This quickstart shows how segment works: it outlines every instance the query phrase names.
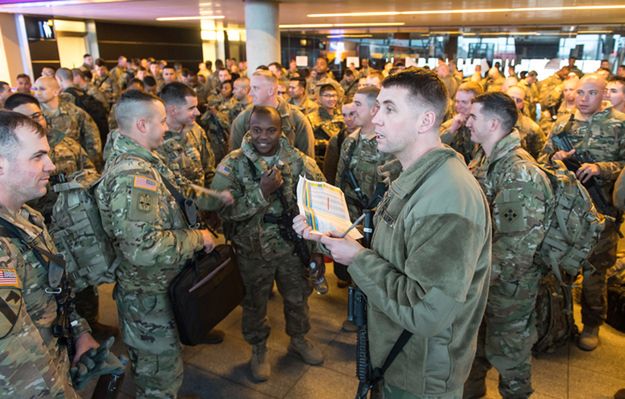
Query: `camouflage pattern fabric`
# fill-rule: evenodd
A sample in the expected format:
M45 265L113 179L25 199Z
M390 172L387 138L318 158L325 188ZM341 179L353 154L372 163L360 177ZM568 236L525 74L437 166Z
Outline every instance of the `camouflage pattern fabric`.
M63 173L69 179L75 174L83 170L90 170L97 174L95 166L79 143L75 140L65 135L65 132L59 131L55 129L51 129L47 135L49 144L51 149L49 155L56 168L55 174L59 174ZM51 219L53 206L56 201L58 194L54 192L49 183L46 195L40 198L30 201L29 205L41 212L48 223Z
M181 132L166 131L163 144L157 150L158 154L166 161L169 168L176 173L180 174L195 184L201 186L209 186L214 175L215 161L211 145L205 132L196 122L192 125L184 128Z
M229 122L230 121L234 121L235 118L252 103L237 101L229 108L228 113Z
M67 100L63 95L61 95L58 109L54 111L43 109L43 113L50 128L64 132L66 136L75 140L83 147L98 170L101 170L102 164L102 145L99 131L97 126L91 117L86 112Z
M352 170L363 194L369 199L371 199L375 191L376 184L385 180L379 168L386 164L391 164L395 157L391 155L382 153L378 151L375 137L368 138L364 137L360 134L360 129L357 130L346 137L341 147L335 180L336 186L340 188L345 194L348 210L352 221L358 218L362 213L363 209L356 193L348 182L345 176L346 169ZM389 180L392 181L401 173L401 165L392 163L396 166L389 172L391 176Z
M241 148L230 153L219 165L211 187L215 190L230 190L235 199L235 203L223 209L220 215L227 225L226 230L237 251L240 269L246 289L243 305L243 335L250 344L262 343L270 333L266 318L267 303L274 279L284 300L287 333L291 336L303 336L310 329L307 300L311 290L305 278L305 269L299 258L293 254L294 245L282 238L277 224L265 222L263 218L267 215L281 216L283 209L275 192L265 199L260 191L260 175L273 165L281 171L284 182L280 189L290 205L296 202L295 193L298 177L304 175L311 180L324 181L323 175L313 160L289 145L286 138L282 137L277 155L269 161L257 153L250 141L250 135L245 134Z
M228 116L221 112L214 112L208 109L201 117L199 122L202 129L204 129L209 140L214 156L215 164L219 163L229 151L229 136L230 124L228 120Z
M477 149L478 146L471 141L471 132L464 124L457 130L452 133L450 129L453 119L449 119L441 124L440 131L441 141L451 147L462 155L468 165L476 155Z
M540 103L542 111L543 110L556 105L562 93L562 89L561 87L563 80L556 74L555 74L541 81L538 86L539 91L539 95L538 100Z
M548 135L552 130L556 120L562 118L569 118L571 113L575 112L575 108L567 109L565 102L562 102L556 112L556 118L554 119L549 111L545 110L541 113L541 118L539 122L540 128Z
M18 239L3 237L0 240L0 267L7 278L13 272L14 283L9 282L10 277L0 284L0 301L9 305L15 318L8 319L4 312L0 318L0 330L5 330L0 336L0 373L0 397L17 397L10 393L16 391L18 397L25 397L27 392L32 392L35 397L50 395L59 398L77 398L69 379L69 360L65 346L58 345L58 339L52 335L52 326L57 316L57 306L54 295L44 292L48 286L48 267L39 262L32 251L24 246ZM0 206L0 217L11 223L22 231L25 239L30 240L35 244L56 253L52 240L45 227L42 214L25 205L14 216L5 208ZM86 332L90 332L89 326L75 311L70 316L73 337L77 337Z
M546 140L546 136L542 129L530 118L520 113L515 127L519 133L521 141L521 146L531 155L536 159L540 156Z
M103 77L96 76L93 81L93 85L99 90L103 93L109 105L110 104L114 104L116 100L113 83L112 79L107 75Z
M289 141L289 143L310 157L314 157L314 137L309 120L295 107L289 104L281 98L278 98L278 104L276 108L280 115L282 123L282 130L283 134ZM249 122L251 117L252 107L248 107L232 122L229 140L229 146L231 150L240 148L244 134L249 130Z
M319 109L319 104L306 96L305 96L303 101L299 104L296 104L293 98L289 99L289 104L293 105L305 115L307 115Z
M514 131L496 144L490 156L482 155L471 163L470 168L482 186L490 205L493 222L492 274L486 309L478 342L478 350L465 389L465 397L478 397L484 388L486 373L492 364L500 373L499 390L504 398L527 398L533 391L531 385L531 349L537 338L534 315L534 311L541 273L540 269L533 261L534 255L544 236L549 202L553 197L550 182L531 157L521 146L519 133Z
M331 115L327 109L320 107L318 110L307 115L310 122L315 140L315 159L320 169L324 170L324 160L328 142L332 137L336 136L346 129L343 117L339 110L335 109Z
M145 149L128 137L115 132L112 138L111 150L104 173L105 177L96 189L96 197L105 231L113 241L121 261L117 273L116 297L123 340L128 347L137 388L137 398L173 398L182 381L180 345L167 290L172 280L192 256L204 247L201 232L188 228L182 211L162 181L162 176L170 181L184 195L188 193L188 188L179 186L187 180L173 173L156 153Z

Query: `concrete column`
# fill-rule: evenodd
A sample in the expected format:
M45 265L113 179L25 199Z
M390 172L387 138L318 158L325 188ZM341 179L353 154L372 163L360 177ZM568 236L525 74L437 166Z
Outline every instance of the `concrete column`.
M248 66L248 70L251 74L259 65L266 65L272 62L281 62L279 23L279 6L277 1L265 0L246 0L245 5L246 50L246 55Z
M8 82L14 88L16 84L16 76L21 73L25 73L34 78L33 75L30 53L23 15L19 14L4 14L0 13L0 80Z
M86 39L86 43L89 54L91 54L94 59L100 58L98 41L97 40L97 34L96 23L93 19L86 22L86 28L87 32Z

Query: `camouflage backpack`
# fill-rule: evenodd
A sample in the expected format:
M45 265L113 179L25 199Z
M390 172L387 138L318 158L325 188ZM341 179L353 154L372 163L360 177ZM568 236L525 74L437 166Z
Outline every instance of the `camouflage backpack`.
M554 197L548 212L545 236L535 255L534 262L541 266L545 275L541 279L537 296L535 311L538 339L533 348L534 354L549 353L564 345L578 333L573 317L572 284L580 270L590 270L591 266L587 260L598 242L599 236L604 227L605 219L596 209L589 194L573 173L569 171L559 161L554 161L551 165L539 165L550 181Z
M67 263L66 270L78 292L88 286L96 286L103 283L109 283L115 281L115 270L119 263L113 245L103 229L97 204L93 195L95 187L101 180L97 174L91 171L82 171L69 181L60 183L53 186L54 191L58 193L58 197L53 209L51 234L57 248L63 255Z

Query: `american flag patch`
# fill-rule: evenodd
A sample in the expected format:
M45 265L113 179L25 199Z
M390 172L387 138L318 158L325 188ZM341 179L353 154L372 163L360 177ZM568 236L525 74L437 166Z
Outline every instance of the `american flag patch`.
M150 191L157 191L157 183L155 180L142 176L135 176L134 179L134 183L133 187L142 189Z
M4 268L0 269L0 286L4 286L19 287L19 285L16 270L13 268Z
M230 168L223 164L219 164L216 170L216 171L221 173L224 175L229 176L231 172Z

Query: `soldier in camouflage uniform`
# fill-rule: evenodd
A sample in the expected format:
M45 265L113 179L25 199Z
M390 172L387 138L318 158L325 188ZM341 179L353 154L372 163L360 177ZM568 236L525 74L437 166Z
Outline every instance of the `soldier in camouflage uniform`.
M321 87L318 102L320 106L317 110L307 115L313 130L315 141L315 159L320 169L324 170L324 160L328 142L331 138L340 134L346 129L342 115L338 107L338 94L333 85L328 84Z
M233 97L236 101L232 107L228 110L229 121L233 121L242 111L252 104L252 99L250 95L250 79L246 77L242 77L235 80L233 88Z
M62 131L69 137L79 142L86 151L89 157L99 171L102 165L102 146L99 129L93 120L86 112L75 105L59 96L60 90L58 83L54 78L46 77L40 77L35 84L37 88L35 95L43 107L43 113L50 128Z
M536 118L536 104L539 99L539 92L537 82L537 72L533 70L527 74L526 79L521 79L518 84L521 87L526 91L526 96L528 104L528 111L531 118L534 119Z
M281 124L283 133L292 145L309 156L314 158L314 137L310 123L306 117L296 108L277 96L277 79L270 71L256 70L251 79L251 95L254 105L259 106L271 106L276 108L281 118ZM249 129L249 123L252 107L248 107L232 122L229 143L230 151L240 147L244 135Z
M484 151L470 163L470 168L480 183L490 205L493 223L492 271L486 309L478 338L477 354L465 386L464 398L480 398L486 395L485 377L488 371L493 365L499 373L499 391L503 398L528 398L533 391L531 385L531 349L537 338L534 313L541 271L533 261L535 251L544 238L548 205L553 196L549 180L537 165L535 161L521 146L520 135L514 127L518 113L514 101L507 95L500 93L488 93L477 97L473 100L467 125L471 131L472 140L480 145Z
M576 173L579 180L584 183L591 177L595 177L605 200L609 205L614 182L625 164L625 115L615 111L609 104L602 102L607 82L595 74L585 76L580 80L576 90L576 111L570 116L564 116L556 121L544 150L545 156L557 160L569 158L575 153L592 161L583 163ZM615 263L619 225L612 220L606 220L606 226L600 237L599 242L589 260L595 270L585 272L582 288L582 321L584 328L577 345L584 350L594 350L599 342L598 331L606 316L606 270ZM574 150L567 152L554 147L551 137L564 133L568 134ZM595 199L595 204L600 212L614 215L612 208L599 205Z
M92 76L90 71L83 71L77 68L72 69L73 78L73 82L76 86L95 98L104 106L107 111L109 111L111 107L106 97L102 91L93 84L92 85L91 80Z
M196 185L208 187L214 175L215 161L211 145L205 132L194 120L200 114L197 108L198 102L196 94L189 86L179 82L174 82L164 86L159 95L166 105L168 130L165 134L164 141L157 151L173 171L179 173Z
M22 239L15 238L5 226L0 233L0 342L0 398L30 397L79 398L71 384L69 373L70 360L66 348L52 332L52 328L57 322L57 304L55 296L48 291L57 288L50 282L62 276L62 269L48 262L42 263L34 252L23 241L27 241L52 253L56 253L56 248L46 228L41 214L24 204L45 194L49 175L54 172L54 165L48 156L49 148L43 128L28 117L15 112L0 112L0 159L2 166L0 173L0 184L4 188L0 193L0 218L18 231ZM89 325L74 311L68 310L76 349L75 360L88 350L98 346L89 333Z
M542 129L529 117L525 115L523 111L525 107L526 93L524 89L518 86L513 86L507 89L506 94L514 100L519 114L515 127L519 133L522 147L536 159L540 156L546 140L546 136Z
M288 90L290 98L289 103L290 104L297 107L303 114L307 115L315 111L319 108L319 104L311 100L306 93L306 79L302 77L294 77L289 80L289 86Z
M267 304L274 280L284 301L287 334L292 338L288 350L298 354L306 363L316 365L323 362L323 355L305 337L310 328L307 299L311 291L305 276L305 268L301 260L294 252L294 244L283 239L275 219L269 220L266 216L280 217L285 211L279 198L281 194L289 206L295 206L297 179L301 174L312 180L323 181L323 175L313 160L291 146L285 138L281 137L280 116L274 107L261 107L255 106L250 121L250 131L244 136L241 148L230 153L219 165L212 186L213 190L229 190L235 198L235 204L222 210L221 216L229 225L229 237L233 242L237 252L241 274L246 288L243 303L243 317L242 326L244 338L253 348L250 365L254 381L266 381L270 374L266 344L270 329L267 320Z
M128 77L128 62L126 56L119 56L117 65L110 70L109 75L111 79L112 83L113 94L115 99L119 98L120 94L124 90Z
M566 78L570 70L566 65L551 76L539 82L538 89L539 87L539 97L538 99L541 106L541 110L546 110L554 106L559 102L561 94L561 84Z
M460 85L457 90L455 97L454 106L455 115L443 123L440 128L441 138L442 142L450 146L462 155L468 164L474 157L476 150L475 144L471 142L470 132L465 123L468 117L472 99L477 96L483 93L481 85L475 82L467 82Z
M183 368L180 343L168 292L169 285L185 264L197 251L211 252L214 246L214 239L208 230L198 230L190 228L181 208L163 182L166 178L181 194L189 197L192 191L189 181L170 170L154 150L161 145L166 129L166 117L165 106L159 98L134 90L123 93L117 108L119 130L112 133L111 151L106 163L104 178L95 193L104 229L112 240L121 262L116 273L117 282L114 293L124 341L128 347L138 398L175 398L182 381ZM214 197L197 197L199 206L204 209L216 209L220 204Z
M559 106L556 104L550 108L542 111L539 125L544 132L548 134L552 131L554 124L557 119L566 117L566 118L570 117L570 114L575 112L575 102L577 85L579 84L579 78L576 77L565 80L562 84L562 100Z

